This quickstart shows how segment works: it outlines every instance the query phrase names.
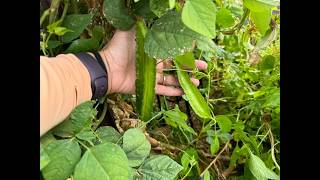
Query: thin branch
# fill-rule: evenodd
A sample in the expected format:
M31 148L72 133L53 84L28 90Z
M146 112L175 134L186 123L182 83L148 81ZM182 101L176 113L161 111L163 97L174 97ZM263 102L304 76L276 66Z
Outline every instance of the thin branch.
M228 147L229 141L228 141L223 148L219 153L212 161L200 175L201 178L204 174L205 172L205 171L209 169L217 160L218 158L226 149Z

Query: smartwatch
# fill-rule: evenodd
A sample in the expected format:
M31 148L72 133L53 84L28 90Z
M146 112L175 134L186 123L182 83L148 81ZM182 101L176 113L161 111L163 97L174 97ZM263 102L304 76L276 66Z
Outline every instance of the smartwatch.
M108 80L107 71L104 63L99 53L96 52L94 53L95 57L92 56L87 53L79 53L74 55L84 64L88 71L90 75L91 81L92 96L92 100L96 100L101 98L107 93L108 87Z

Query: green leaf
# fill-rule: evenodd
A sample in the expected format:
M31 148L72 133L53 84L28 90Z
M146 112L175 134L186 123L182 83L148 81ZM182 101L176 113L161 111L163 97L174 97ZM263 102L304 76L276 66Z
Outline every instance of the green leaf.
M142 17L146 20L151 20L156 17L158 17L151 11L150 6L150 0L141 0L137 3L133 4L132 9L133 7L133 13L138 16Z
M196 86L194 85L190 79L189 75L185 71L181 71L182 68L181 67L180 63L176 61L174 61L175 64L178 70L177 71L178 78L179 82L187 97L192 108L196 114L200 117L205 119L209 119L212 118L209 106L208 105L204 98L200 93Z
M250 14L250 16L252 20L258 29L261 34L264 35L267 31L269 29L269 25L271 20L272 13L271 15L271 9L268 9L268 10L260 12L256 12L252 11Z
M74 169L74 168L80 159L81 151L81 150L77 142L73 139L68 139L64 140L58 140L51 143L47 146L46 146L44 150L46 151L50 159L50 161L48 165L42 169L42 172L44 179L49 180L63 180L68 178L72 173Z
M140 165L145 159L149 154L151 149L151 146L149 142L141 130L137 128L133 128L126 131L123 136L123 149L125 152L128 158L130 167L136 167Z
M166 123L174 127L180 126L178 127L182 128L185 131L189 132L195 135L196 135L196 133L192 128L188 126L186 122L187 118L188 118L186 114L180 111L179 107L176 105L174 109L168 111L164 111L165 119Z
M202 180L210 180L210 172L207 170L206 170L203 176L205 178Z
M92 124L92 120L93 120L97 113L97 111L93 106L95 102L96 101L87 101L83 103L82 103L75 108L67 119L62 123L53 129L53 133L56 135L63 137L70 137L75 135L81 131L85 129L90 130Z
M52 48L52 49L57 47L62 44L60 41L54 40L49 40L48 43L48 48Z
M89 39L78 39L72 42L70 46L66 49L65 53L75 53L86 52L97 51L99 47L99 41L97 39L91 38Z
M68 32L72 32L72 30L70 30L64 27L57 27L53 29L53 33L59 36L61 36Z
M73 180L111 180L115 179L120 180L128 180L129 176L129 171L128 160L126 156L121 147L117 145L112 143L107 142L102 144L94 146L86 151L77 165L75 169Z
M175 6L175 0L169 0L169 9L173 9Z
M92 145L94 145L93 142L96 138L96 137L92 131L88 130L83 130L85 131L82 131L76 134L76 136L77 138L88 142Z
M103 7L104 16L105 16L108 22L116 28L122 30L127 30L129 29L134 25L135 21L131 16L126 6L125 5L125 1L123 0L104 0Z
M68 43L80 36L80 35L90 23L93 16L92 14L74 14L66 16L62 24L62 26L72 31L73 32L68 32L63 35L62 38L64 43Z
M167 156L165 155L154 155L147 159L146 160L138 170L143 176L143 180L173 180L176 176L183 168L183 167L173 160Z
M176 56L185 54L186 52L190 52L194 47L194 45L201 45L201 47L210 50L211 48L215 48L215 45L211 39L201 35L193 31L185 26L182 22L180 13L174 11L170 11L164 15L156 21L150 31L149 29L146 35L144 50L150 57L163 59L172 58L176 57Z
M259 65L261 70L265 71L267 70L271 70L273 69L275 65L275 61L276 61L274 56L271 55L267 55L263 57L263 59Z
M195 69L196 65L195 67L195 59L193 53L194 52L189 52L183 55L177 56L175 59L177 62L181 64L183 69L189 69L191 70Z
M237 161L240 157L240 149L238 145L237 144L233 151L230 159L229 166L236 166Z
M210 151L212 155L214 155L218 152L220 145L219 140L217 135L216 134L213 138L213 143L211 143L210 147Z
M230 132L230 131L232 127L232 123L230 119L229 120L228 116L222 115L218 115L217 117L216 115L216 120L222 132Z
M41 135L40 142L43 146L47 146L49 144L54 141L56 141L56 140L51 131L48 132L42 136Z
M183 167L183 172L187 172L192 161L195 161L196 162L196 166L198 167L198 163L197 163L199 159L199 157L196 149L192 148L190 148L186 149L183 153L183 154L181 158L181 163Z
M161 17L163 15L170 9L169 2L168 0L150 0L150 8L154 14L155 14L159 17Z
M138 21L136 28L136 40L137 44L136 55L136 79L135 83L136 87L136 106L138 114L140 119L144 121L148 121L152 117L153 105L155 95L156 75L156 61L147 55L144 50L145 42L144 38L146 33L146 27L142 21Z
M234 19L232 15L231 11L225 8L221 8L218 12L216 16L216 20L217 24L218 24L225 28L232 26L234 23Z
M40 145L40 170L41 170L49 164L50 160L49 156L48 155L45 151L41 143Z
M99 42L104 38L104 28L101 26L95 26L92 31L92 38L95 39Z
M185 4L184 5L182 13L182 20L185 25L191 29L201 34L210 38L214 38L216 35L216 30L215 26L216 20L216 11L217 11L214 3L210 0L187 0Z
M249 11L258 12L262 12L267 10L271 10L271 8L278 5L280 3L275 0L243 0L243 2L244 6L248 8L249 9L251 10Z
M263 178L270 179L280 179L279 176L272 171L266 167L265 163L257 156L252 153L250 153L250 158L248 164L250 170L253 175L258 179L265 179Z
M102 143L107 142L117 143L117 142L121 137L120 133L116 131L113 127L107 126L103 126L105 127L99 127L96 131L96 133L99 138L102 142Z
M267 98L264 104L263 103L263 107L275 107L280 106L280 94L279 90L266 97Z

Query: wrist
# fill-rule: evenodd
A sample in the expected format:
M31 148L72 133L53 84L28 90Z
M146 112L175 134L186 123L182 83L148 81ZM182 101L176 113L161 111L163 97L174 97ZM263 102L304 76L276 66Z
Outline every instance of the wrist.
M113 58L114 58L111 53L110 54L108 49L104 49L100 51L99 52L100 56L101 54L102 59L105 64L107 70L108 76L108 87L107 94L116 93L117 91L117 84L115 80L114 79L116 72L113 67Z

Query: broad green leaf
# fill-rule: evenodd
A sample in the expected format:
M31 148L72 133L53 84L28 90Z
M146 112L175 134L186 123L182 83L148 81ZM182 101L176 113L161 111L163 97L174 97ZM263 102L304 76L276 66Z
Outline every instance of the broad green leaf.
M220 145L219 140L217 135L216 134L213 138L213 141L210 145L210 151L212 155L214 155L218 152Z
M88 142L92 145L93 145L93 141L97 138L96 137L92 131L88 130L83 130L85 131L82 131L76 134L76 136L77 138Z
M78 143L77 143L75 139L68 139L64 140L58 140L51 143L47 146L46 146L44 150L46 151L50 159L50 161L48 165L42 169L42 172L44 179L49 180L63 180L68 178L72 173L76 165L80 159L81 151L81 150Z
M92 31L92 38L97 40L99 43L104 37L104 28L100 26L95 26Z
M117 143L117 142L121 137L120 133L116 131L113 127L107 126L103 126L105 127L99 127L96 131L96 133L99 138L102 142L102 143L107 142Z
M187 0L185 4L184 5L182 13L182 20L185 25L196 32L197 32L205 36L210 38L214 38L216 35L216 30L215 26L216 20L216 10L217 12L215 5L212 1L213 0Z
M40 170L41 170L46 166L49 164L50 160L49 156L48 155L45 151L41 143L40 146Z
M186 149L183 153L183 154L181 158L181 164L183 168L183 172L187 172L189 168L189 164L190 165L192 160L194 160L196 163L197 168L199 168L199 166L197 162L198 162L199 158L199 156L196 149L192 148L190 148Z
M219 130L217 130L217 134L219 138L219 140L223 143L225 143L233 138L231 134L230 133L221 131L221 129Z
M230 119L229 120L228 116L222 115L218 115L217 117L216 115L216 120L222 132L230 132L230 131L232 127L232 123Z
M92 14L74 14L66 16L62 24L62 26L72 31L73 32L68 32L63 35L62 38L64 43L68 43L80 36L80 35L90 23L93 16Z
M234 19L232 15L231 11L225 8L221 8L218 12L216 16L216 20L217 24L218 24L225 28L232 26L234 23Z
M96 115L97 111L93 106L95 102L96 101L87 101L83 103L82 103L75 108L67 119L62 123L53 129L53 133L56 135L63 137L70 137L75 135L81 131L85 130L89 130L91 129L92 121Z
M152 117L153 105L155 95L156 75L156 63L155 59L150 58L144 51L145 43L145 39L144 39L147 29L142 21L138 21L136 28L136 40L137 44L136 51L136 79L135 83L136 87L136 106L140 119L144 121L148 121Z
M136 167L140 165L145 159L149 154L151 149L151 146L149 142L141 130L137 128L133 128L126 131L123 136L123 149L125 152L128 158L130 167Z
M57 47L62 44L60 41L54 40L49 40L47 44L48 46L48 48L52 48L52 49Z
M203 176L205 178L202 180L210 180L210 172L207 170L206 170Z
M195 69L196 65L195 67L195 59L193 53L194 52L188 52L188 53L176 57L175 60L181 64L183 69L191 69L191 70Z
M53 29L53 33L59 36L61 36L68 32L72 32L72 30L70 30L64 27L56 27Z
M169 2L168 0L150 0L150 8L154 14L155 14L159 17L161 17L163 15L170 9Z
M123 0L104 0L103 7L104 16L105 16L108 22L116 28L122 30L127 30L131 28L134 25L135 21L130 15L128 10L126 6L125 5L125 1Z
M167 59L168 58L173 58L179 55L182 55L186 53L191 51L194 47L194 45L201 45L202 48L209 50L215 48L215 44L211 39L201 35L193 31L185 26L181 20L181 16L180 13L173 11L169 11L155 22L151 29L146 34L144 50L150 57L157 58Z
M266 70L271 70L273 69L275 65L275 61L276 61L274 56L270 55L267 55L263 57L263 59L259 65L260 69L265 71Z
M253 175L258 179L280 179L279 176L272 171L266 167L265 163L257 156L252 153L250 153L250 158L248 164L250 170Z
M89 39L78 39L72 42L70 46L66 49L65 53L75 53L86 52L97 51L99 47L99 41L95 39L91 38Z
M54 33L54 29L57 27L59 27L62 21L60 20L57 21L52 23L47 26L47 31L50 33Z
M237 130L238 131L243 131L245 127L244 123L240 121L233 124L233 129Z
M128 160L124 152L119 145L107 142L102 144L97 145L87 150L82 157L80 161L75 168L73 180L128 180L129 176L129 171Z
M40 139L40 143L44 146L46 146L51 143L51 142L56 141L55 137L53 136L52 131L47 132L46 134L42 135Z
M266 97L267 98L264 104L263 103L263 107L275 107L280 105L280 93L281 92L277 91Z
M203 96L202 96L197 88L192 82L187 72L180 70L182 69L180 64L176 61L174 61L175 64L178 70L177 71L178 79L181 86L184 91L184 92L188 98L190 104L195 113L200 117L205 119L209 119L212 118L212 117L209 106L208 105Z
M196 135L196 133L191 127L187 125L186 121L188 117L187 116L185 113L181 112L178 106L176 105L174 109L168 111L164 111L165 119L166 123L174 127L180 126L178 127L182 128L185 131L189 132L195 135Z
M149 158L139 167L138 171L142 174L143 178L143 180L173 180L176 176L183 168L183 167L173 160L167 156L165 155L154 155Z
M269 25L271 20L271 9L267 9L269 10L258 12L251 11L250 16L252 20L258 29L261 34L264 35L265 35L266 31L269 29Z
M249 11L258 12L262 12L267 10L271 10L271 8L278 5L280 3L275 0L243 0L243 2L244 6L248 8L249 9L251 10Z

